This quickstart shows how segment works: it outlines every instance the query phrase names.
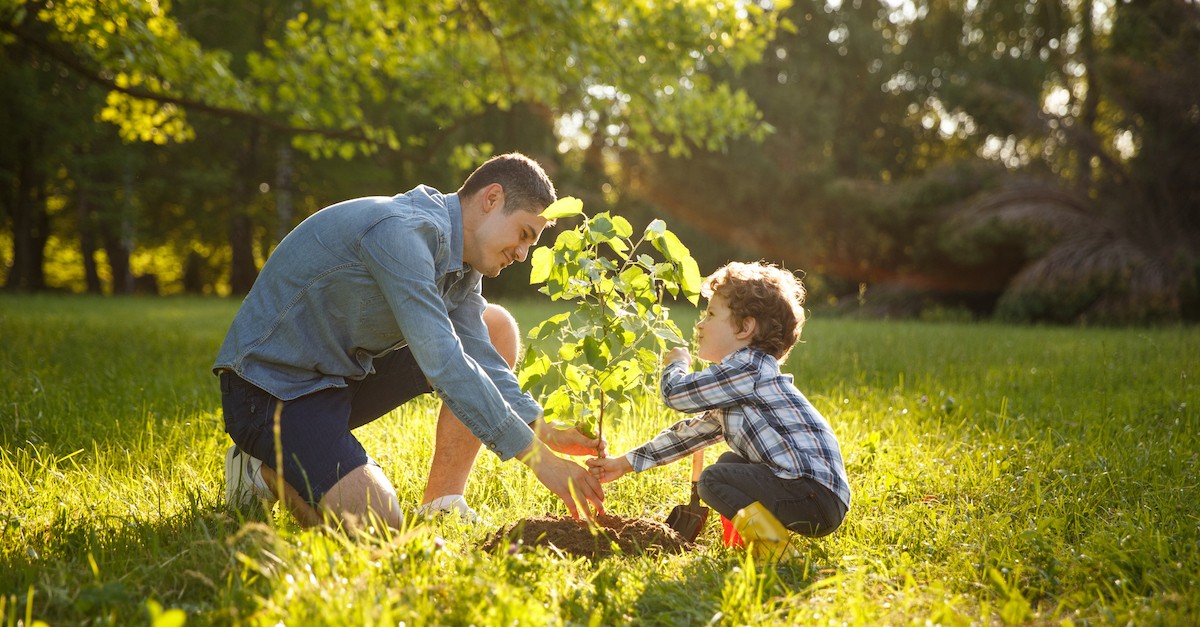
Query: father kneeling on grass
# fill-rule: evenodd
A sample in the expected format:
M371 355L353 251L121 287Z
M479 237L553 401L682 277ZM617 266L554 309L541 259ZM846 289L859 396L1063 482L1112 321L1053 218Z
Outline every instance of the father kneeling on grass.
M523 155L512 153L493 158L474 171L456 193L444 194L424 185L394 197L368 197L338 203L313 214L293 230L272 253L236 315L212 369L219 375L226 431L234 442L225 458L226 502L240 510L261 500L271 503L280 498L302 525L318 525L326 515L349 526L373 516L398 529L404 520L394 487L351 431L432 390L441 397L433 460L420 514L454 510L468 519L478 518L461 496L482 441L503 460L515 457L526 463L542 483L565 502L572 516L603 510L602 486L583 466L551 454L597 455L605 449L603 441L543 422L540 404L521 390L511 369L517 358L520 334L509 312L485 301L481 294L481 276L494 277L514 261L524 261L549 222L539 214L557 198L553 185L541 167Z

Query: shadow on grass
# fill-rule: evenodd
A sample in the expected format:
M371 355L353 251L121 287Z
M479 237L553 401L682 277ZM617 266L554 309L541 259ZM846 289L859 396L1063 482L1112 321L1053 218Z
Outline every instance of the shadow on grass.
M95 516L62 510L45 526L24 527L18 519L0 520L4 548L0 553L0 597L8 597L0 621L29 614L50 624L143 624L148 619L147 602L152 600L165 608L180 608L190 615L204 615L216 622L236 622L241 609L255 606L255 598L267 592L264 579L248 575L245 554L261 553L271 529L234 514L199 493L188 494L189 504L178 513L150 521L118 516Z
M636 622L668 625L691 624L757 624L767 618L780 619L795 611L794 597L826 577L830 571L820 565L827 562L823 550L812 545L803 558L784 564L756 564L740 549L718 549L711 554L699 555L676 576L654 573L647 574L647 582L631 613ZM778 611L781 616L769 616ZM598 597L601 583L597 582Z

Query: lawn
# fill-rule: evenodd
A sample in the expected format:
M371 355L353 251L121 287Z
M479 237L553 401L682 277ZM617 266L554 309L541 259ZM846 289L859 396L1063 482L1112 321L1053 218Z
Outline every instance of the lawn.
M490 532L521 517L566 512L522 465L481 454L467 493L488 523L476 527L445 519L395 534L353 539L331 530L301 530L283 513L262 522L237 520L223 508L222 455L229 442L222 430L216 381L208 369L238 303L224 299L0 296L0 625L33 624L251 624L781 624L1196 624L1200 615L1200 328L1105 329L812 319L788 364L799 386L831 422L842 444L855 497L846 524L831 537L798 541L804 558L782 566L761 565L721 546L719 524L710 520L696 551L680 555L628 554L593 561L543 549L479 550ZM422 399L357 432L393 481L406 508L417 505L428 467L437 406ZM687 496L687 464L677 464L610 483L606 502L612 513L660 520ZM614 452L623 452L678 418L649 398L637 415L618 417L605 429ZM527 329L547 314L545 305L508 304Z

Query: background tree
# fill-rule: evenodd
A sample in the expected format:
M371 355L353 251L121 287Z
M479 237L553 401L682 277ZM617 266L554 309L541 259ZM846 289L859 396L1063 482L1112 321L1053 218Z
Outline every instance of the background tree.
M1014 319L1127 321L1193 316L1197 252L1195 195L1200 180L1177 169L1195 164L1198 98L1197 6L1182 0L1123 3L1077 0L1042 2L817 2L797 2L784 16L797 27L782 34L753 69L729 80L751 93L776 131L761 148L747 142L734 143L726 153L703 153L686 160L621 156L631 186L671 215L684 216L713 235L729 230L727 256L755 253L816 273L817 294L854 294L859 283L869 283L884 314L914 314L931 304L957 306Z
M685 2L659 10L641 1L587 2L369 2L365 0L231 3L218 0L176 9L167 3L127 3L116 0L36 2L0 2L0 22L10 45L35 50L108 90L100 117L115 124L124 139L162 144L192 140L214 130L199 125L197 114L213 117L232 145L219 159L231 168L227 206L232 289L242 292L253 281L258 215L254 215L255 193L265 181L281 180L280 163L295 167L288 145L315 159L400 152L416 170L439 147L437 137L491 110L508 111L519 103L551 122L568 115L583 132L601 132L623 145L643 150L684 150L688 139L715 148L731 136L764 133L754 105L744 93L714 82L701 70L716 66L738 67L755 58L776 29L775 13L758 7ZM469 142L448 148L453 167L484 151Z
M951 307L1018 320L1131 321L1199 316L1196 139L1200 106L1196 3L1185 0L1057 0L1022 2L939 0L801 0L793 4L560 0L540 3L331 0L165 3L0 0L5 77L19 94L2 104L24 132L5 137L8 163L0 245L14 261L7 283L33 290L47 281L29 274L95 262L78 284L133 285L134 271L158 274L160 285L204 291L244 290L282 232L318 207L358 194L394 194L419 181L453 189L473 164L494 151L521 149L547 163L564 192L642 223L665 215L706 271L731 258L766 258L808 271L813 302L852 303L852 310L911 316L931 307ZM23 136L49 147L39 159L15 159ZM91 95L42 107L36 105L70 89ZM19 83L35 62L47 80ZM503 290L526 277L507 275L489 288ZM85 263L67 260L76 240ZM51 115L80 122L71 133ZM98 125L84 111L93 111L113 126Z

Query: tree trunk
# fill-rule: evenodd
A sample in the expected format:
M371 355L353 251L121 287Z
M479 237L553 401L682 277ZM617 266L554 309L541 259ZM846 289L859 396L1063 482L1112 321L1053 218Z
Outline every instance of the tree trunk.
M103 242L112 276L112 295L128 295L134 292L134 284L130 264L130 252L115 229L107 227L103 229Z
M1093 181L1092 159L1094 155L1091 140L1096 138L1095 128L1100 97L1100 90L1096 68L1094 33L1092 21L1094 0L1084 0L1081 9L1081 26L1080 49L1083 62L1084 75L1080 78L1086 83L1086 93L1079 119L1082 135L1087 141L1078 143L1076 149L1078 174L1076 182L1076 191L1085 196L1089 196Z
M282 240L291 230L294 213L292 182L294 173L293 158L293 149L289 138L285 138L281 144L278 153L278 160L276 166L275 195L278 222L276 243Z
M132 166L127 163L123 169L123 200L117 216L117 223L106 223L103 229L104 246L108 257L113 282L112 295L132 295L135 291L135 283L130 264L130 257L133 246L133 229L132 225L134 172Z
M48 238L49 218L42 197L42 175L34 166L33 148L28 141L21 141L19 147L22 156L17 174L17 187L13 204L13 264L4 287L11 291L39 291L45 289L44 264L44 247Z
M234 175L231 199L233 206L229 234L232 253L230 286L233 294L247 294L252 287L257 275L253 254L253 243L252 224L249 213L254 194L254 180L257 163L257 153L260 133L257 125L252 125L249 130L239 163L238 171Z
M83 260L86 290L90 294L102 294L102 286L99 276L95 255L97 251L95 227L90 190L82 181L83 177L77 177L76 204L81 252Z

